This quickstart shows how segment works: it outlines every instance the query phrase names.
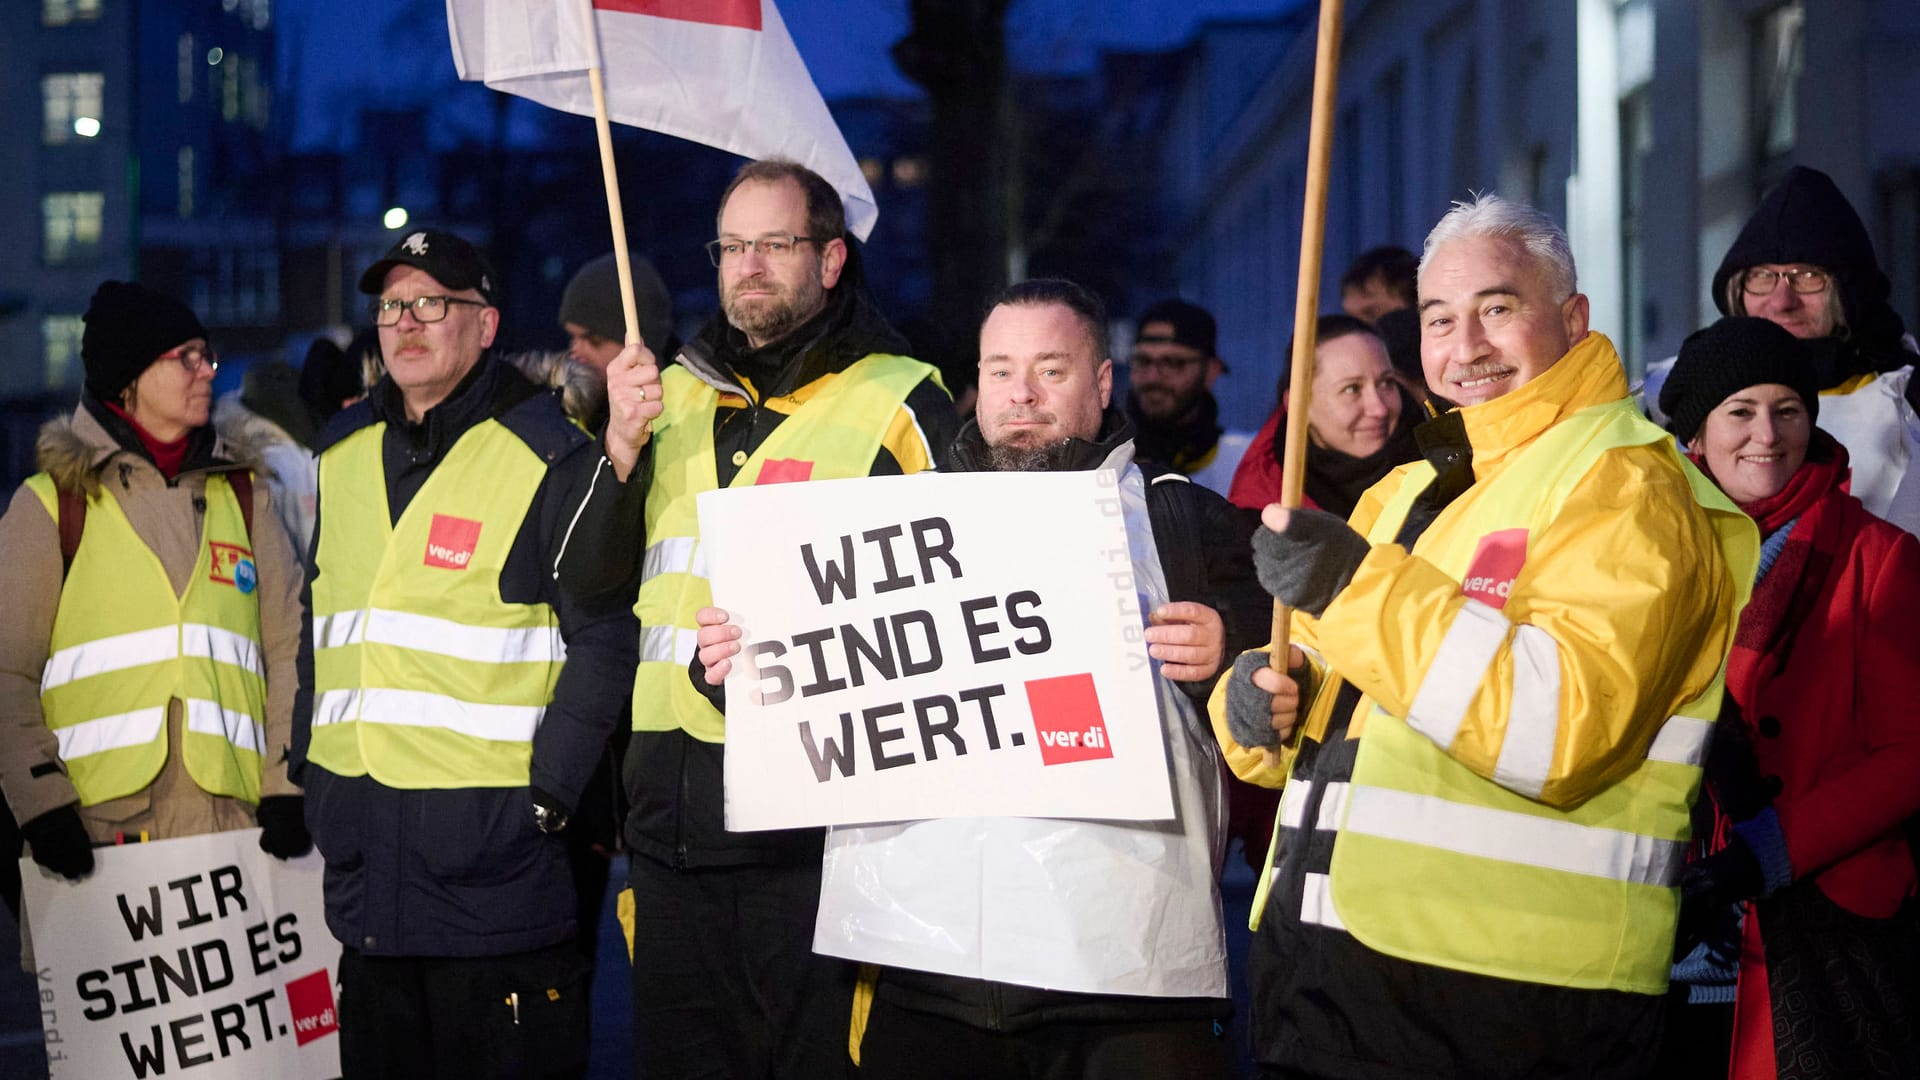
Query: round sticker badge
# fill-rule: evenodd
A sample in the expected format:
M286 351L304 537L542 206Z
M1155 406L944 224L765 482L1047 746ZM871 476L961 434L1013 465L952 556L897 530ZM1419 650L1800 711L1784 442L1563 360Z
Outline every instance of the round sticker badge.
M243 558L236 565L234 572L234 581L239 591L245 594L250 594L255 590L257 583L257 575L254 563L251 559Z

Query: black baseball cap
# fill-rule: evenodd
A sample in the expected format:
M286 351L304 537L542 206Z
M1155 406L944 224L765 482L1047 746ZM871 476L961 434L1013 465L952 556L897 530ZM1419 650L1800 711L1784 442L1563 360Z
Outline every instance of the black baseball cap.
M383 289L386 276L394 266L405 265L423 270L449 289L471 289L479 291L490 306L495 302L495 276L489 264L476 248L455 234L436 230L417 230L407 234L364 272L359 281L360 292L377 297Z

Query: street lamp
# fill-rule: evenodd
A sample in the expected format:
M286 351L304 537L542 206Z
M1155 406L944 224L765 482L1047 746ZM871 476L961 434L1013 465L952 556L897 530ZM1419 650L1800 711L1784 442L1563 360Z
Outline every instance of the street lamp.
M75 133L84 138L95 138L101 131L101 122L96 118L88 116L79 116L73 122L73 129Z
M410 216L404 207L395 206L385 211L382 219L385 227L389 230L397 230L403 228L407 223Z

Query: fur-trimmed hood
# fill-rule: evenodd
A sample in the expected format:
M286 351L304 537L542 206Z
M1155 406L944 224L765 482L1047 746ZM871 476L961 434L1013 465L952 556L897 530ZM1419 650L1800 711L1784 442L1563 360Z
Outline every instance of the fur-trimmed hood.
M35 449L37 467L48 474L58 488L92 495L99 490L102 474L113 459L120 456L127 467L157 468L129 426L93 401L85 398L73 414L48 421L38 432ZM246 468L261 474L263 467L259 455L237 453L210 426L196 430L182 474L200 471L215 472Z
M590 366L574 360L565 352L530 352L503 354L499 358L540 386L557 389L562 392L562 404L568 416L590 430L597 430L608 414L605 376Z

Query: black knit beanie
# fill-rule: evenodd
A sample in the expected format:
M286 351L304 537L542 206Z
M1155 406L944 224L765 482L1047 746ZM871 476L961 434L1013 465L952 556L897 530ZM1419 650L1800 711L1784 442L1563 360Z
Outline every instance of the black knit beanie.
M86 388L102 402L117 403L121 394L161 355L193 339L207 337L205 329L189 307L169 296L139 284L109 280L98 287L83 318L82 354Z
M1754 317L1727 317L1687 337L1660 393L1659 406L1669 417L1668 428L1684 447L1696 436L1710 412L1736 392L1756 385L1779 384L1794 390L1807 408L1810 422L1817 420L1819 384L1803 343L1783 328L1766 319Z
M620 297L616 255L610 252L584 264L564 288L558 320L562 327L571 322L608 341L623 342L625 338L624 308ZM664 350L672 329L671 298L657 268L645 257L630 255L638 328L647 347L658 353Z

